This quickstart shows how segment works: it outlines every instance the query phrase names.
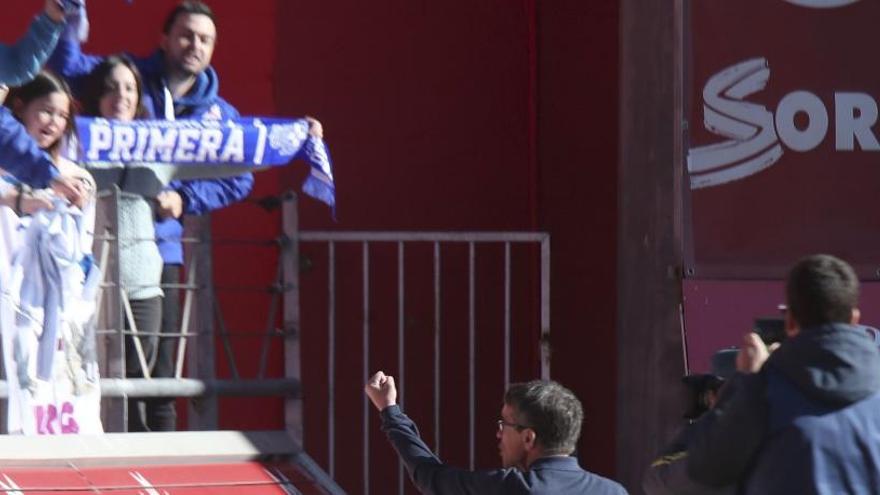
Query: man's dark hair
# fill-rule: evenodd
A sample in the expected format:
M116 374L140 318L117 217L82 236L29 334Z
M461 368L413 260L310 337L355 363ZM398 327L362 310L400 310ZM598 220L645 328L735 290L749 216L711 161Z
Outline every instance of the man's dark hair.
M505 394L504 403L513 408L517 423L532 429L536 435L536 439L546 454L571 454L575 449L576 443L580 435L583 418L583 410L580 402L572 392L556 382L536 380L511 385Z
M209 6L202 2L197 0L184 0L170 12L166 18L163 28L163 33L167 35L170 31L176 20L180 15L189 14L197 14L204 15L210 18L212 22L216 25L216 21L212 10Z
M853 309L857 307L859 292L858 278L850 265L841 259L828 255L819 254L806 257L797 262L789 273L786 286L786 293L788 308L793 319L802 328L807 328L828 323L851 323Z

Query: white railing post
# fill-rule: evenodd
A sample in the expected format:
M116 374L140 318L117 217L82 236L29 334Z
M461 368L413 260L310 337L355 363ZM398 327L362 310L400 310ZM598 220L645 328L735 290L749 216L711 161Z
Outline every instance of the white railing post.
M115 186L110 189L100 192L97 199L95 225L95 239L93 245L93 252L103 273L103 278L96 306L96 320L97 328L102 331L98 336L98 362L103 364L100 371L102 377L125 379L125 363L124 314L120 290L118 207L121 191ZM101 413L104 430L108 432L127 432L127 401L123 398L114 398L102 397Z
M291 191L285 193L282 199L282 239L278 262L282 264L282 273L281 288L283 295L284 370L286 379L301 380L300 356L300 319L299 252L297 198L296 194ZM285 402L285 425L288 432L298 444L303 445L303 421L302 402L299 397L286 397Z
M186 350L188 377L206 381L213 381L215 377L214 312L215 297L213 284L211 218L209 213L205 215L186 217L185 224L185 237L195 241L187 243L185 267L187 271L195 269L198 275L194 280L196 288L187 284L185 291L196 291L195 311L190 312L189 328L193 332L192 339ZM218 426L218 401L216 395L210 394L189 402L188 419L190 430L216 430Z

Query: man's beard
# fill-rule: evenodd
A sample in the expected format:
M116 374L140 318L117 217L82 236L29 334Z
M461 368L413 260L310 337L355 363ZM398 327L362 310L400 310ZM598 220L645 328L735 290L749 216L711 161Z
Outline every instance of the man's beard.
M204 67L194 70L188 67L180 60L173 59L170 60L168 65L173 75L178 77L185 78L195 77L204 70Z

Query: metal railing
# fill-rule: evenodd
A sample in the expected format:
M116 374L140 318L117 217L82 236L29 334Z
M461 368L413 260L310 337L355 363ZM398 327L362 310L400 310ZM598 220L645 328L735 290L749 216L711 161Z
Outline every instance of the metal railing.
M145 378L125 378L125 335L146 335L133 327L131 308L120 285L117 207L123 193L116 190L102 193L96 228L95 254L106 276L99 298L98 333L102 375L103 419L106 431L126 431L128 397L183 397L199 399L189 402L188 418L190 430L214 430L218 423L218 396L282 396L285 401L285 429L298 444L303 445L303 414L300 349L301 301L300 294L301 245L326 250L327 341L326 368L328 425L326 433L327 469L331 479L337 477L337 423L338 321L338 281L360 279L359 324L362 364L359 376L364 384L371 373L371 306L379 299L390 295L373 293L372 253L384 246L395 247L396 278L392 296L396 300L397 372L400 405L404 404L408 389L406 311L408 304L424 303L432 305L431 337L433 369L430 385L433 389L433 449L440 454L443 395L442 341L448 328L443 303L449 273L458 271L454 257L445 255L446 249L466 249L467 313L467 459L471 469L476 463L477 359L478 316L477 305L480 267L489 261L481 246L501 247L502 282L484 284L487 288L497 286L504 307L491 317L503 328L501 373L505 389L512 379L512 357L524 351L512 345L514 301L523 301L523 295L513 297L514 281L526 286L528 304L537 308L537 330L527 343L540 359L540 376L549 379L550 367L548 340L550 328L550 237L542 232L359 232L299 231L295 193L284 193L276 203L282 210L282 232L277 238L265 240L212 239L209 216L186 218L185 282L172 285L184 292L180 332L160 335L178 338L175 378L151 378L142 348L137 353ZM230 338L246 332L227 329L215 292L228 290L269 292L269 308L261 339L258 367L255 377L243 377L239 370ZM218 287L213 283L211 248L224 245L242 245L277 250L278 262L275 279L267 286ZM408 259L408 252L430 249L431 294L419 302L405 283L415 255ZM361 479L364 494L370 493L370 446L369 401L363 396L359 420L363 429ZM280 338L284 347L284 376L267 378L270 346ZM360 273L340 272L337 263L342 246L353 246L358 253ZM231 377L218 380L214 343L219 339ZM397 492L405 492L403 466L398 465ZM514 249L526 249L525 263L512 262ZM0 398L6 395L5 383L0 382ZM280 311L283 324L277 329L276 316ZM132 331L123 330L127 318Z
M218 423L217 396L280 396L285 398L286 429L296 441L302 441L299 365L287 367L284 377L266 378L265 373L269 342L274 338L284 339L286 362L299 363L298 338L294 331L277 331L274 317L279 307L283 308L285 330L298 327L296 315L298 286L296 267L296 246L291 240L296 229L295 194L282 195L279 203L283 211L282 231L278 238L269 240L212 239L209 216L187 217L185 223L185 283L166 284L162 287L179 289L184 293L180 330L173 333L158 333L164 338L178 338L174 378L152 378L139 338L132 339L144 378L126 378L125 336L149 336L147 332L138 331L125 290L120 281L117 207L119 200L127 194L113 189L99 195L100 206L96 220L95 252L106 277L98 297L97 331L102 368L102 417L106 431L127 431L127 397L181 397L198 398L197 402L189 401L188 420L190 430L215 430ZM230 337L238 333L227 329L217 298L218 287L213 283L212 246L241 244L278 250L277 278L268 286L240 287L230 289L272 293L271 315L263 334L263 349L257 377L245 378L239 373ZM218 379L216 373L215 338L221 342L231 379ZM188 377L183 376L185 359Z
M407 247L416 244L428 244L432 247L433 317L433 442L433 450L439 455L442 434L441 423L441 381L444 373L441 367L441 340L444 324L441 303L444 291L442 275L448 267L444 266L443 246L462 245L467 246L467 274L468 296L467 300L468 426L468 458L471 469L475 466L476 398L477 327L476 306L477 276L477 245L493 244L503 245L503 317L503 358L504 388L511 382L511 290L513 277L510 246L517 244L535 245L540 248L538 264L541 343L546 343L550 326L550 239L547 233L499 232L366 232L304 231L298 233L298 242L305 244L321 244L326 246L327 274L327 367L328 387L327 470L331 477L336 477L336 436L337 308L337 246L341 244L360 245L361 310L362 383L366 382L372 370L371 347L371 306L373 302L371 263L371 247L381 243L396 245L396 267L397 333L396 380L399 405L404 406L407 392L407 336L405 330ZM370 493L371 478L369 401L365 396L362 401L361 422L363 431L362 446L362 483L364 495ZM540 350L540 373L543 378L550 378L549 348L545 345ZM397 493L403 494L405 490L404 466L398 465ZM534 273L525 273L521 278L532 278ZM346 273L348 278L357 274Z

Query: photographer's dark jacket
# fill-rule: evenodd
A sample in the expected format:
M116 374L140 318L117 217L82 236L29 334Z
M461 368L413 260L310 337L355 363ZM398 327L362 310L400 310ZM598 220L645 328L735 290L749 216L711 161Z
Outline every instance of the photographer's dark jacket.
M736 374L723 390L716 407L697 422L688 453L688 475L695 480L714 487L739 482L744 494L880 494L880 351L859 327L841 324L829 324L804 330L773 353L759 373L751 375Z
M729 485L718 487L707 486L697 482L690 478L687 473L687 446L690 445L694 424L686 424L678 433L673 441L662 450L646 471L642 480L642 488L646 495L736 495L736 485Z

